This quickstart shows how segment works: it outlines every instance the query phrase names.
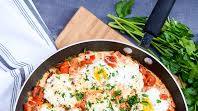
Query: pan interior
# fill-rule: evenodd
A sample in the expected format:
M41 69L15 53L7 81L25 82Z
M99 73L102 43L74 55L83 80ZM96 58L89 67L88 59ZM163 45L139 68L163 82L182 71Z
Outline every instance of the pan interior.
M15 111L22 111L23 109L23 104L26 102L27 98L27 92L31 90L35 85L36 83L49 68L54 65L62 61L67 57L75 55L77 55L82 52L86 47L87 50L98 51L119 51L123 54L127 54L122 50L126 47L132 49L132 53L129 54L132 58L136 60L150 70L160 78L163 83L164 83L171 94L176 105L176 111L185 111L187 110L184 99L180 90L174 80L165 68L157 61L152 57L139 49L132 46L130 46L126 44L113 41L87 41L89 42L84 42L72 45L61 50L56 53L50 57L39 66L28 79L23 88L17 101L16 107ZM149 64L145 63L145 58L149 58L152 60L152 64Z

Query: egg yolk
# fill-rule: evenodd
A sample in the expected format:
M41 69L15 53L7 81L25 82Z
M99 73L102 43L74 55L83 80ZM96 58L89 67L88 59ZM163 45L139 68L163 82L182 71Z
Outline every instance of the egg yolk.
M103 79L107 79L107 75L108 77L107 72L103 67L95 67L94 70L94 78L99 81Z
M142 103L143 107L143 111L154 111L154 109L150 100L148 99L150 98L144 98Z

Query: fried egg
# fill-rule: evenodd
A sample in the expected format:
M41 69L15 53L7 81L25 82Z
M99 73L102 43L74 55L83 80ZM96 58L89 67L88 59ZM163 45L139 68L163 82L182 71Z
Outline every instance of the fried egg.
M72 90L72 81L69 76L68 74L54 74L48 79L47 80L46 85L44 91L44 98L50 102L51 104L55 106L66 105L70 107L73 107L74 103L76 102L76 98L71 96L71 94L76 91Z
M82 68L81 70L81 74L85 76L86 76L89 81L97 82L101 82L103 81L107 82L113 86L118 85L120 85L124 87L125 89L132 88L138 91L139 92L143 89L143 85L144 85L143 81L143 77L141 73L139 71L139 64L135 63L136 62L131 62L125 63L125 64L120 62L118 66L113 68L108 65L108 64L103 61L105 60L97 60L99 61L94 61L94 63ZM131 80L132 79L134 80Z
M169 104L167 100L164 100L160 99L160 93L159 89L155 88L152 88L148 90L148 92L147 90L145 94L149 95L148 96L148 98L150 102L148 103L151 103L153 107L154 111L167 111L169 107Z

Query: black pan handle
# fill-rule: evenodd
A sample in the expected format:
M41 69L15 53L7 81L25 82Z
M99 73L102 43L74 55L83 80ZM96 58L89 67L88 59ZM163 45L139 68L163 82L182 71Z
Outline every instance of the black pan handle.
M141 42L141 46L145 47L149 47L150 44L152 40L152 38L158 36L160 33L160 31L170 12L176 0L158 0L154 8L145 25L144 31L145 33L144 37Z

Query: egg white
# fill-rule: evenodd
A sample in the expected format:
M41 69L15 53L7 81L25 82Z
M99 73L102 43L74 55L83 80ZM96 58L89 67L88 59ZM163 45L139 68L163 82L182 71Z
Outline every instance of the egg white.
M149 100L150 100L155 111L167 111L169 107L169 104L167 100L164 100L160 99L160 93L159 89L155 88L153 88L149 89L148 91L146 91L147 96L148 95ZM160 100L160 103L156 102L159 100Z
M72 81L70 79L68 74L63 74L57 75L59 74L53 74L47 81L44 91L44 98L49 101L52 105L57 106L63 105L67 105L71 107L73 107L74 103L76 103L76 98L71 96L71 93L75 92L74 91L72 87Z
M106 71L108 75L108 79L103 81L110 83L108 84L110 84L114 86L119 85L120 85L127 89L130 88L137 90L138 92L142 90L143 88L144 83L143 82L143 77L141 73L139 71L139 64L134 62L130 62L123 64L125 63L120 62L117 67L111 68L105 61L101 59L101 60L94 61L94 63L87 66L81 69L81 73L82 75L86 75L89 80L90 81L98 83L96 82L98 82L94 77L94 68L97 67L102 67Z
M61 107L52 107L48 104L46 103L42 105L41 106L38 111L65 111L65 109Z

